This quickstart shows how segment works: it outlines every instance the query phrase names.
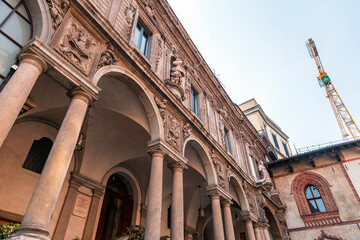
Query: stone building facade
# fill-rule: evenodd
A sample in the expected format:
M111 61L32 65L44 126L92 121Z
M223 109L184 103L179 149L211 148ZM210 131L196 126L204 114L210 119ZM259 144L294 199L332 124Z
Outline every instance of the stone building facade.
M360 239L360 179L359 175L360 167L360 140L355 140L314 150L270 163L267 165L275 185L280 192L287 207L285 218L291 238L292 239L340 239L355 240Z
M266 115L260 104L259 105L255 99L251 99L239 105L240 108L261 136L262 136L269 142L270 150L270 157L275 160L284 158L289 157L292 153L288 140L289 138L282 130L270 117Z
M173 240L194 239L219 240L247 239L252 240L289 239L284 215L286 206L264 167L269 158L266 144L238 107L234 105L204 60L165 0L1 0L0 5L7 17L2 20L0 38L8 40L1 53L0 132L0 194L0 218L1 222L21 222L12 239L110 239L122 234L129 225L145 225L145 239L152 240L168 234ZM10 51L13 43L17 50ZM17 65L8 70L17 60Z

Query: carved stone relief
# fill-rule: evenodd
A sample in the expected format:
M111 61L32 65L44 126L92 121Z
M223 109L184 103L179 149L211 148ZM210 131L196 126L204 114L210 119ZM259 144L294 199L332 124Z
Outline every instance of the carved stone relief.
M216 120L215 109L211 106L211 102L209 100L208 102L208 109L209 125L209 129L210 133L215 140L219 139L218 138L217 133Z
M227 190L229 190L229 167L225 167L227 166L221 161L219 159L215 153L215 151L211 149L210 154L211 158L213 162L217 173L218 181L218 185L224 189Z
M263 195L260 193L256 195L256 198L258 206L259 213L259 217L263 219L265 218L265 210L263 208L265 203L265 199Z
M244 191L247 198L250 209L251 212L255 213L255 202L254 198L253 193L250 189L250 188L244 181L242 185L244 190Z
M52 20L52 23L53 29L57 29L57 28L61 23L63 20L65 15L68 10L70 5L70 1L68 0L46 0L47 3L49 7Z
M316 240L344 240L343 238L330 235L326 234L323 229L322 231L321 229L321 235L317 238L313 239Z
M55 50L65 57L68 61L74 65L85 74L88 75L94 64L95 63L96 55L100 54L99 48L101 47L98 40L86 29L71 15L64 24L60 33L58 32L55 40L54 41L55 46Z
M170 74L170 79L165 80L166 85L170 90L179 100L183 101L187 98L185 98L185 94L183 88L183 84L185 73L183 69L183 61L178 58L174 58L171 63Z
M130 5L126 7L124 12L126 24L125 30L126 28L126 33L125 33L127 38L130 37L133 21L135 14L136 9L134 5L132 4L130 4Z
M166 140L171 146L178 150L179 150L180 144L180 123L173 115L169 114L168 113L167 118L165 124Z
M98 64L98 68L105 66L115 64L113 63L117 62L117 59L114 52L115 51L113 46L111 45L109 45L107 49L103 52L102 52L99 63Z
M290 238L287 227L286 222L286 221L283 211L277 211L276 214L276 216L279 222L280 226L281 236L282 234L283 239L290 239Z
M190 124L188 123L186 123L183 127L183 138L184 140L190 136L191 132Z
M165 119L165 115L166 111L167 100L166 99L160 100L159 98L155 97L154 99L159 109L160 114L163 120Z

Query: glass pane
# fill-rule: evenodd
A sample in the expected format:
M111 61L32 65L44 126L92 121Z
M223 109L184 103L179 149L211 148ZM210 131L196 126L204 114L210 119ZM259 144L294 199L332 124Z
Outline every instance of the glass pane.
M8 2L12 7L16 7L16 4L17 6L20 1L21 0L6 0L6 2Z
M311 186L312 192L313 192L314 198L321 197L320 193L316 187L315 186Z
M23 45L29 41L30 37L30 24L17 14L13 14L6 22L2 30L7 34L13 39L21 45Z
M11 8L6 5L6 4L1 1L0 2L0 25L12 10Z
M142 35L141 46L140 48L141 52L145 54L146 53L146 49L147 39L148 39L146 35Z
M306 186L305 194L307 199L309 199L313 198L310 188L310 186L308 186L307 188Z
M18 12L24 17L28 20L29 20L29 18L25 8L23 4L22 4L17 8L17 12Z
M141 29L139 27L139 25L138 25L135 31L134 42L139 49L140 49L140 41Z
M21 1L19 0L6 0L6 2L8 2L12 7L16 7L16 5Z
M20 48L4 36L5 35L0 34L0 74L4 75L5 77L8 73L10 68L16 61L16 55L19 51L20 53Z
M195 90L191 89L191 108L194 112L195 110L195 96L194 91Z
M319 211L314 200L310 200L309 202L309 206L312 213L314 213L319 212Z
M326 210L325 206L322 199L317 199L316 202L319 208L320 212L325 212Z

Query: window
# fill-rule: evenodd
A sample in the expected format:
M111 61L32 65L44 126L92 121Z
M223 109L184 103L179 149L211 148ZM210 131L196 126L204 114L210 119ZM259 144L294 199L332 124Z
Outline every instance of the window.
M282 143L287 157L289 157L289 153L287 147L287 146L284 142Z
M135 32L134 41L134 42L136 45L144 55L148 58L149 56L150 36L151 36L149 32L148 32L140 21L138 21Z
M303 220L306 227L322 226L327 225L341 221L338 208L336 203L333 197L330 189L330 185L325 178L320 175L316 173L310 172L304 172L306 173L301 173L296 176L292 183L291 191L297 204L300 215Z
M231 153L230 144L229 137L229 133L227 129L225 128L224 130L225 134L225 138L226 150L230 153Z
M279 146L276 135L273 133L272 134L273 140L276 148L279 149Z
M195 112L194 113L198 116L199 116L198 99L198 93L192 86L191 91L191 110Z
M30 15L28 10L25 5L23 0L0 0L0 86L8 75L10 71L11 66L16 62L16 55L21 49L23 45L29 41L32 35L32 31Z
M305 190L305 195L309 205L311 212L311 213L324 212L326 211L326 209L320 193L318 189L314 186L312 185L308 185Z
M52 142L49 138L44 137L39 140L35 140L32 145L29 152L23 165L23 168L27 169L36 173L41 174L42 171L46 161L51 149L53 143Z

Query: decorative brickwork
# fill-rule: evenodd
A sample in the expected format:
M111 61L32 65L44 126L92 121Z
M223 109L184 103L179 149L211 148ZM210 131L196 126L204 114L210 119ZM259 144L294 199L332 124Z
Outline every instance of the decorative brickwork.
M315 173L310 172L306 172L298 175L294 180L292 184L292 192L296 201L301 217L302 217L306 227L323 226L341 222L338 209L331 192L329 187L329 183L321 176ZM326 210L326 212L311 213L311 211L305 195L305 189L307 185L312 185L316 187L319 191L322 197Z

